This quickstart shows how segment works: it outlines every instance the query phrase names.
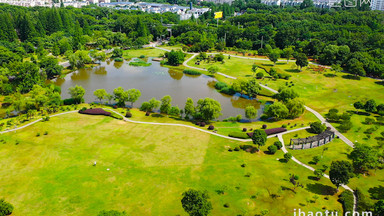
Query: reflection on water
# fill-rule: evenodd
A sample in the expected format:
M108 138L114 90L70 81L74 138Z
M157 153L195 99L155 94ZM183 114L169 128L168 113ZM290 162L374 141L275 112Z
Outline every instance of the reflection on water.
M62 88L62 98L69 98L68 88L72 86L79 85L83 86L86 90L85 101L90 102L97 101L93 93L97 89L105 89L111 94L114 88L121 86L126 89L133 88L139 89L142 93L140 99L135 103L135 107L139 107L142 102L147 101L153 97L160 99L165 95L170 95L172 98L172 104L183 108L188 97L192 98L196 103L198 99L208 97L213 98L221 103L223 115L219 118L222 119L240 114L244 116L244 108L251 105L259 109L261 104L256 100L249 100L236 95L232 96L219 93L214 87L215 79L205 75L201 75L197 76L184 74L178 70L162 67L159 62L149 60L153 64L148 67L139 67L129 66L129 62L119 62L109 61L103 62L98 66L93 68L81 69L68 75L63 79L58 79L54 82ZM263 111L260 108L259 117Z

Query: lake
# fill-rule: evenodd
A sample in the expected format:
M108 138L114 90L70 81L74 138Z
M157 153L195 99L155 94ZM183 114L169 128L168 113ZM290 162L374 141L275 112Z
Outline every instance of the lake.
M205 75L195 76L184 74L179 70L174 70L161 66L160 63L149 58L148 62L153 64L148 67L135 67L129 65L129 61L119 62L110 61L102 62L98 67L81 69L75 72L69 74L63 79L56 79L54 82L62 88L62 99L71 97L68 93L68 88L77 85L82 86L86 91L84 98L86 102L99 102L93 94L96 89L105 89L108 93L112 94L114 89L120 86L126 89L135 88L140 90L142 94L138 101L135 102L134 107L140 107L141 103L154 97L159 100L165 95L170 95L172 98L172 105L176 105L180 108L184 108L185 103L188 97L192 98L196 105L197 99L208 97L212 98L220 102L222 107L222 115L219 119L221 120L230 116L235 116L240 114L245 118L244 108L251 105L259 110L259 117L265 107L256 100L251 100L240 97L237 95L232 96L220 93L214 88L215 78Z

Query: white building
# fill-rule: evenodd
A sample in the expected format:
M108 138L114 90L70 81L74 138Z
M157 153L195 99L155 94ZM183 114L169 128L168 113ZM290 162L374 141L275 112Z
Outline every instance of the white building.
M371 0L371 10L379 10L384 11L384 0Z

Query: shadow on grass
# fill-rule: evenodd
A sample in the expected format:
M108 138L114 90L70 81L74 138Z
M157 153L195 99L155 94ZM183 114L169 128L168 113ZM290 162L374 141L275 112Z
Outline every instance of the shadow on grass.
M308 176L308 178L309 180L318 181L318 178L314 176Z
M288 163L288 161L287 160L283 158L284 159L279 159L279 162L284 163Z
M384 81L376 81L378 82L374 82L379 85L383 85L384 87Z
M281 189L284 191L290 191L296 194L296 192L291 188L283 186L281 186Z
M300 73L300 70L298 69L285 69L286 72L295 73Z
M305 185L308 187L306 189L311 192L316 194L323 195L334 195L336 193L336 189L330 186L321 184L319 183L315 183L313 184L309 184Z
M362 79L358 76L350 75L344 75L341 77L345 79L355 80L359 80Z
M271 64L268 64L264 63L261 65L266 66L274 67L273 66L275 65Z
M384 187L380 185L376 187L374 187L369 189L368 192L370 193L371 199L379 200L384 199Z
M152 113L154 114L151 114L151 117L161 118L166 117L164 115L156 113Z

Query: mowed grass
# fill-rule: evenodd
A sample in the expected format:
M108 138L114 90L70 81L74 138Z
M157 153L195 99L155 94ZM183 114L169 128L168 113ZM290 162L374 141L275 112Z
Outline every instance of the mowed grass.
M128 59L137 58L143 55L146 57L156 57L163 56L166 51L158 49L152 48L144 48L142 49L138 49L124 50L123 54L123 58L126 59Z
M292 162L282 163L276 159L284 157L281 151L274 155L268 155L263 152L252 154L241 151L228 152L227 148L242 144L188 128L169 126L159 126L129 123L102 116L90 116L74 113L52 118L47 122L41 122L15 133L0 135L5 142L0 144L0 167L5 168L0 170L0 195L15 206L14 215L95 215L103 209L125 210L130 215L186 215L180 203L182 193L189 188L208 190L213 206L212 215L259 215L261 210L268 209L271 215L284 215L291 214L295 208L317 211L324 207L341 211L341 206L337 201L337 196L328 194L333 187L326 178L318 182L307 178L313 174L304 168ZM293 187L288 180L289 172L299 175L304 188L297 188L295 192L291 191ZM262 150L266 150L277 138L271 138ZM315 203L310 202L315 195L321 196ZM278 198L272 198L269 194L277 194ZM225 194L219 194L216 190L222 190ZM229 208L222 207L225 203L229 204ZM93 161L97 161L97 165L92 167ZM247 164L244 168L240 164ZM327 196L329 200L323 199Z

